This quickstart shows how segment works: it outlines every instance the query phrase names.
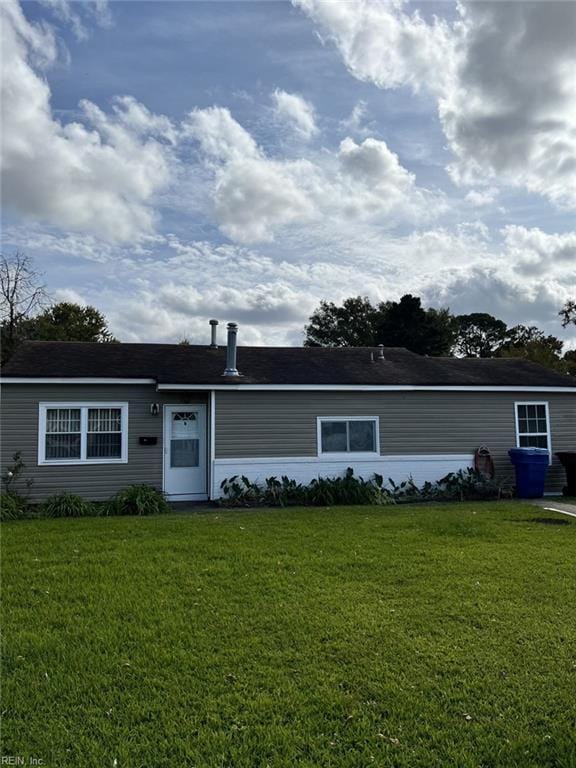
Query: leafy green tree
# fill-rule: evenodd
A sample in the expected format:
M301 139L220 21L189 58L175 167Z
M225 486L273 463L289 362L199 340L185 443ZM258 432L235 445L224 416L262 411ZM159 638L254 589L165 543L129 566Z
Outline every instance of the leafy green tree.
M406 295L397 302L382 303L376 307L365 297L347 298L340 307L331 302L322 301L305 328L305 346L375 346L379 344L404 347L420 354L437 355L449 354L455 338L455 323L447 309L423 309L420 298Z
M106 320L103 314L92 306L82 306L78 304L67 302L61 302L49 308L35 317L27 321L24 328L24 334L27 339L34 340L67 341L96 342L115 342L116 340L108 329Z
M564 355L562 359L563 360L565 372L573 376L576 376L576 350L568 350Z
M447 309L423 309L420 298L407 294L402 297L399 302L387 302L380 305L376 333L377 342L392 347L403 347L418 354L434 356L449 355L455 340L456 330L454 319Z
M527 348L529 345L538 344L544 348L548 348L550 352L556 354L560 357L563 345L563 341L552 335L547 335L536 326L530 326L518 325L508 329L505 341L497 351L500 356L510 350L521 350Z
M562 357L563 341L552 335L547 335L535 326L518 325L508 330L506 340L497 351L497 357L511 357L528 360L561 372L568 372L568 366Z
M375 336L375 329L378 311L366 297L357 296L346 299L341 306L325 301L321 301L319 308L315 310L305 328L305 337L304 346L374 346L378 343Z
M524 345L512 346L504 346L499 353L499 357L515 358L527 360L561 372L566 372L567 367L564 362L561 356L562 342L551 336L540 339L536 339L528 342Z
M508 329L506 323L487 313L472 313L456 316L457 328L458 328L454 350L459 356L474 358L487 358L495 356L500 347L506 342Z

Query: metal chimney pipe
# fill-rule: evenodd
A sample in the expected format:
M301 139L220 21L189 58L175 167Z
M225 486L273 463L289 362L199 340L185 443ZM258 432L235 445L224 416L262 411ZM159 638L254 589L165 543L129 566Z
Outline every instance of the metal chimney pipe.
M217 326L219 325L219 321L215 319L210 319L209 323L211 327L211 340L210 349L218 349L217 338Z
M227 353L226 366L223 376L238 376L239 374L236 364L237 356L236 346L237 342L237 333L238 327L236 323L231 322L227 324Z

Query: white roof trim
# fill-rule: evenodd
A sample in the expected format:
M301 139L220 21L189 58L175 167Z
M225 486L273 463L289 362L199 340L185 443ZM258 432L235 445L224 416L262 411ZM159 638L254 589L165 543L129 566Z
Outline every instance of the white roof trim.
M362 392L415 391L482 392L545 392L571 393L576 392L576 387L534 386L450 385L370 385L276 384L175 384L157 384L157 391L224 391L228 390L257 391L339 391ZM1 384L26 384L95 385L102 384L121 385L156 384L156 380L151 378L71 377L4 377Z
M203 390L224 391L228 390L259 391L342 391L363 392L386 391L442 391L455 392L459 391L498 392L576 392L576 387L532 386L507 386L473 385L469 386L461 385L321 385L307 384L301 385L279 384L159 384L156 388L160 391L181 390Z
M123 378L101 377L62 377L58 378L54 377L8 377L1 378L1 384L95 384L111 384L122 385L145 384L156 384L156 380L151 378Z

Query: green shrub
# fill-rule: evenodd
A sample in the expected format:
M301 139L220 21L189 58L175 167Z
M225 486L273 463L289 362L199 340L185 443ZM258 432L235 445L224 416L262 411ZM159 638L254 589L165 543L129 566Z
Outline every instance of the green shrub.
M27 505L24 499L14 492L7 491L0 494L0 521L6 521L20 519L27 516Z
M348 468L343 477L313 479L309 485L305 486L285 476L279 480L275 477L266 478L263 486L251 481L245 476L227 478L220 484L224 497L220 502L226 506L281 506L306 505L327 506L347 504L370 504L377 505L393 503L392 495L383 486L383 478L376 474L373 479L367 481L360 477L355 477L352 468Z
M279 506L283 507L291 505L302 505L308 503L308 489L287 476L282 476L280 480L274 476L266 478L263 490L263 503L267 506Z
M148 485L143 484L141 485L132 485L117 493L108 503L105 510L107 515L151 515L168 513L172 511L169 505L160 491Z
M41 512L44 516L57 518L64 517L76 517L93 516L97 514L97 508L90 502L75 494L68 492L62 492L47 499L41 507Z
M245 476L239 476L235 475L223 480L220 486L224 494L226 506L257 506L262 503L263 491L257 483L253 483Z
M416 501L420 501L426 498L427 488L432 488L432 483L425 483L421 490L418 488L411 477L410 478L397 484L390 478L388 479L389 491L396 503L408 503Z
M390 478L386 487L382 475L376 474L369 480L354 476L353 468L348 467L343 477L315 477L307 487L283 475L280 481L275 477L266 478L264 485L252 482L245 476L235 476L226 479L220 484L224 495L220 503L225 506L276 506L305 505L325 506L342 505L378 505L417 502L494 499L500 496L499 486L474 469L461 470L455 473L450 473L435 483L427 482L419 488L411 478L397 484Z
M500 495L500 489L497 483L485 477L478 470L469 468L455 473L450 473L436 483L434 490L439 500L477 500L498 498Z
M393 503L393 499L390 493L383 486L383 477L375 474L372 479L366 480L361 477L355 477L353 469L348 467L343 477L327 478L317 478L312 480L309 487L309 503L322 506L341 505L380 505Z

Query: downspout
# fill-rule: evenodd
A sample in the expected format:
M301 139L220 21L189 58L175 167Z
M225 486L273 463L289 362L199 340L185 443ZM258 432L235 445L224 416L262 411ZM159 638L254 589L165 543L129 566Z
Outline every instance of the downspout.
M214 485L215 479L215 436L216 414L216 394L214 390L210 390L209 406L210 416L209 425L209 483L208 487L209 491L209 500L213 500L216 497Z

